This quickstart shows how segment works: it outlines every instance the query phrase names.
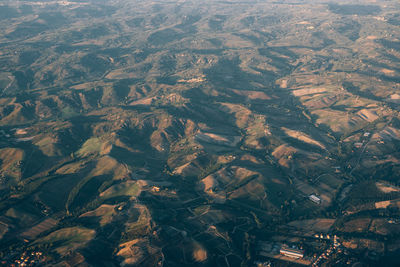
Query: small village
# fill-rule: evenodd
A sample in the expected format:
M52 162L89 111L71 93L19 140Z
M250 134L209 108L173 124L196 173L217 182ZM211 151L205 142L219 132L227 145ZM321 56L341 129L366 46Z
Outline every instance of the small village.
M302 241L298 243L288 243L264 241L259 241L257 247L257 254L258 260L254 261L255 266L260 267L269 267L274 266L274 261L282 261L307 266L320 266L325 263L333 264L342 264L351 265L357 262L357 258L350 256L351 254L341 243L336 235L322 234L316 234L312 237L306 236L298 239Z
M43 263L45 262L46 258L43 254L42 252L38 251L30 251L32 252L24 251L18 258L11 262L6 260L4 260L0 262L3 266L18 267L26 267L39 266Z

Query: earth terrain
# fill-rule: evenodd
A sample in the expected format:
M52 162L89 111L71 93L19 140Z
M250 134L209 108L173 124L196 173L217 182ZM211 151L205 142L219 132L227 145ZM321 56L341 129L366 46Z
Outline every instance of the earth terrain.
M400 3L394 0L380 1L293 1L229 0L225 1L109 0L27 1L0 1L0 258L5 266L28 257L31 265L66 266L250 266L260 259L259 242L281 242L303 247L307 257L324 252L309 238L322 233L338 236L346 253L329 257L321 263L328 266L359 262L367 266L394 266L399 263L400 213ZM310 194L317 196L322 202L315 203L309 199ZM276 266L289 266L285 261L272 261Z

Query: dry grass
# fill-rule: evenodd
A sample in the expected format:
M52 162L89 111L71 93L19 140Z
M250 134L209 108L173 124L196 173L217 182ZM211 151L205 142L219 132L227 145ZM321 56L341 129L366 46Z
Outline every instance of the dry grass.
M326 148L324 145L317 141L313 139L309 136L306 134L299 131L293 130L283 127L282 126L282 130L289 136L295 139L297 139L305 143L307 143L318 147L325 150Z
M208 256L207 257L207 252L200 244L196 243L194 248L193 255L193 259L197 262L203 262L207 260Z
M34 239L39 235L44 232L49 230L58 224L58 220L52 219L53 218L49 218L45 220L29 229L21 234L21 235L23 238Z
M371 220L370 218L358 218L360 219L356 219L346 222L342 230L344 232L364 232L368 231Z
M51 233L45 237L36 240L33 244L53 244L57 243L57 247L54 249L58 254L63 255L67 255L68 251L72 251L85 246L87 243L95 237L95 231L93 230L81 227L71 227L69 228L63 228Z
M92 211L87 212L81 215L80 217L100 217L100 225L103 226L111 222L113 218L113 217L116 213L115 209L117 205L110 205L104 204Z
M294 96L303 96L307 95L320 93L325 92L328 90L325 88L306 88L302 89L294 90L293 93Z
M115 185L114 185L109 188L100 194L100 197L105 198L103 199L111 198L119 196L137 196L141 193L139 187L135 181L128 181Z
M382 182L376 182L376 185L379 190L384 193L399 192L400 192L400 188L395 186L389 185L391 184L386 184Z
M103 146L103 143L100 138L96 138L94 137L85 141L85 142L76 154L81 157L83 157L87 156L91 154L100 154L102 150Z
M49 157L62 156L63 154L61 150L61 149L58 148L56 139L51 137L44 137L44 138L35 143L45 155Z
M394 75L395 73L395 71L393 70L388 69L384 68L380 70L380 71L386 75Z
M391 201L379 201L381 202L376 202L375 204L375 208L378 209L384 209L388 207L389 205L390 207Z
M276 148L275 148L273 152L272 151L272 156L276 158L277 159L279 164L284 167L289 168L289 166L291 159L292 155L296 153L298 150L286 144L283 144Z
M19 161L21 161L24 159L25 153L22 149L14 148L2 148L4 149L0 149L0 153L1 171L6 175L13 178L14 179L18 180L21 178L22 172L21 168L19 165Z
M294 221L288 224L291 226L295 227L304 231L309 231L313 233L317 232L328 233L335 221L335 219L313 219L309 220L299 221Z
M268 100L272 99L272 98L263 92L259 91L247 91L235 90L231 90L236 94L241 96L245 96L249 98L249 99L256 100Z

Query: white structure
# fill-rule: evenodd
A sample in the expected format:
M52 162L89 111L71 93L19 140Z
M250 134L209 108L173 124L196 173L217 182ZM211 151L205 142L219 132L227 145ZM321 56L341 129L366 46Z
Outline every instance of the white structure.
M303 251L297 249L291 248L289 248L285 246L283 246L280 250L280 254L285 256L297 259L303 258L304 255Z
M309 199L315 203L317 204L321 204L321 199L315 195L313 194L309 196Z

